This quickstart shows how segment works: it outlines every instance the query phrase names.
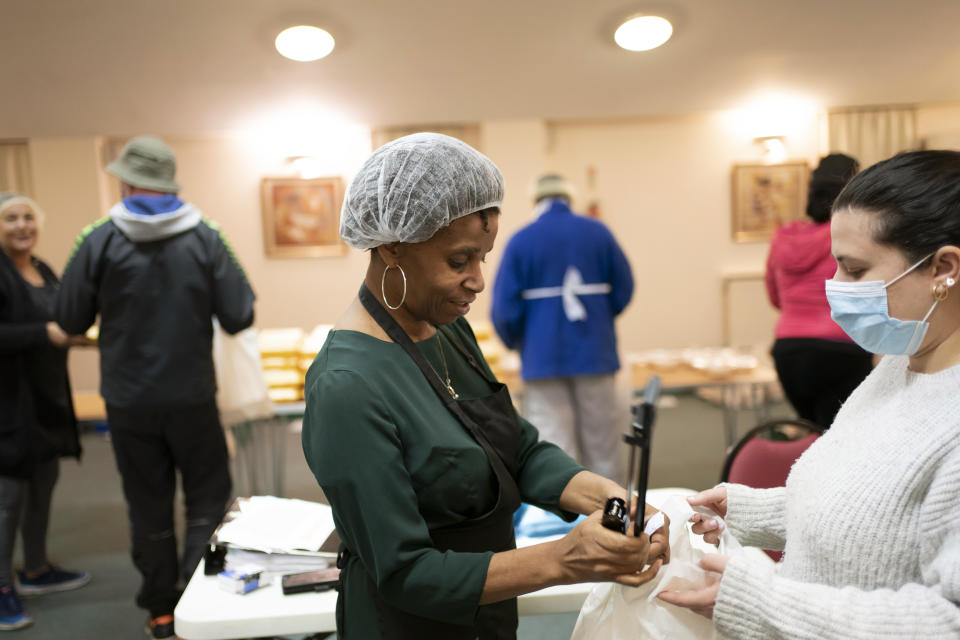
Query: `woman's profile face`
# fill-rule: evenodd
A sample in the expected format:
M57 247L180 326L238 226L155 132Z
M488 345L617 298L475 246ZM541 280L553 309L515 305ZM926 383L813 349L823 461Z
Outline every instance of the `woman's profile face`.
M831 251L837 263L836 280L849 282L882 280L888 283L913 265L897 247L878 243L873 239L877 216L873 212L852 208L835 212L831 219ZM887 287L888 312L891 316L903 320L917 320L923 318L933 303L932 288L934 283L930 270L919 267Z
M31 252L37 241L39 229L36 215L27 204L18 204L9 207L0 214L0 247L9 255Z
M489 211L484 218L478 214L472 214L459 218L423 243L404 245L398 262L406 274L408 289L404 309L418 320L438 325L449 324L468 312L472 303L485 286L481 268L488 253L492 250L498 230L499 212Z

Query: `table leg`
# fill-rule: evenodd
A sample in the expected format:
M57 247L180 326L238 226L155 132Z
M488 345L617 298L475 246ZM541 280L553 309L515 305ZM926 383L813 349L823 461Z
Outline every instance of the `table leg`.
M752 403L753 402L756 420L758 424L769 420L770 414L770 410L769 396L765 383L753 383L751 386Z
M736 384L726 384L722 386L721 398L722 398L725 441L725 445L728 449L733 446L736 439L738 410L737 405L737 389Z
M256 462L254 457L255 441L255 424L249 421L230 426L236 446L233 463L234 490L237 495L253 495L256 491L258 484L256 476Z
M284 492L285 455L286 435L290 422L282 418L274 418L268 426L271 430L273 477L273 496L282 497Z
M253 442L250 453L253 459L253 469L254 485L252 488L254 493L249 494L259 496L270 492L267 484L266 467L269 459L264 451L266 444L265 441L264 420L255 420L253 424L253 430L256 435Z
M236 446L235 458L233 464L235 491L236 495L262 495L266 494L282 497L284 492L286 432L290 421L282 417L274 417L245 422L232 427Z

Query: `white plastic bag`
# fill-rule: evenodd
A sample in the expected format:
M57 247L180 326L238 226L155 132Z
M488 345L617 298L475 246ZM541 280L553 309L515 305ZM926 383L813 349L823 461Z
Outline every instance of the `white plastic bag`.
M250 328L233 335L226 334L214 318L213 353L217 386L216 400L222 423L225 427L251 420L273 417L273 407L268 395L268 389L263 374L258 343L258 334L256 328Z
M670 519L671 562L662 567L655 579L638 587L631 587L613 583L598 584L587 597L580 612L571 640L633 640L645 638L663 640L699 640L720 638L711 621L689 610L668 604L654 597L662 590L696 588L717 580L716 574L706 572L696 564L707 548L730 556L741 552L741 547L727 529L723 532L719 551L706 543L698 536L693 544L688 521L693 512L682 496L671 496L663 502L661 509Z

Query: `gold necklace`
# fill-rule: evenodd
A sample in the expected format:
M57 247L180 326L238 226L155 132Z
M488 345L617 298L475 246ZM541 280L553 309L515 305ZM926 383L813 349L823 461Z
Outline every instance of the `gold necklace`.
M439 328L437 330L437 340L442 363L443 365L446 389L454 399L458 399L459 397L457 393L452 386L447 365L445 358L441 337L441 332Z

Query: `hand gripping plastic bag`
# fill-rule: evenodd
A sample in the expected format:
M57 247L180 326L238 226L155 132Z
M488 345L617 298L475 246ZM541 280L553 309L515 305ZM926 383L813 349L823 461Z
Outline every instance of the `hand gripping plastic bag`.
M226 334L214 318L213 355L217 386L216 400L223 426L230 426L244 422L273 416L273 407L268 395L268 389L262 370L257 329L250 328L233 335Z
M646 639L669 640L707 640L721 637L715 629L711 621L690 610L665 603L655 597L661 590L690 589L706 586L719 579L717 574L706 572L696 564L706 551L733 555L742 551L740 545L727 529L722 533L719 550L714 548L690 531L689 519L693 511L682 496L671 496L663 502L661 509L670 519L671 562L663 566L654 579L638 587L633 587L612 583L600 583L590 592L581 609L571 640L628 640Z

